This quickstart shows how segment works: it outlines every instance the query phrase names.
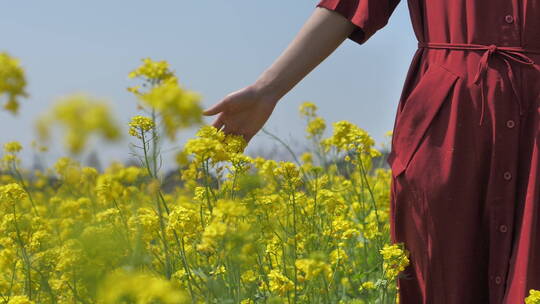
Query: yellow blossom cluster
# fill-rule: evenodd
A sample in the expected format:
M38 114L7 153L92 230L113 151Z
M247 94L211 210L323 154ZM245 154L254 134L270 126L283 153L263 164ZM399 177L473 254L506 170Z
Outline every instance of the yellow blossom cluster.
M202 108L200 102L201 97L198 93L184 89L178 82L176 75L169 67L168 61L154 61L149 58L145 58L142 65L129 73L129 78L141 78L144 82L143 86L149 88L145 91L142 91L140 86L129 87L128 90L136 95L143 105L149 107L153 114L153 120L160 118L160 125L162 125L166 136L171 140L175 140L177 132L183 129L202 124Z
M7 202L13 204L14 204L23 199L27 196L26 192L25 191L19 184L15 183L11 183L4 185L0 186L0 200L3 202Z
M136 137L140 139L142 139L144 134L149 131L153 129L155 126L154 121L150 118L138 115L133 117L132 117L131 121L129 124L129 134Z
M370 290L375 288L375 284L371 281L369 281L362 283L362 284L360 288L364 290Z
M268 275L270 283L269 286L270 291L278 293L280 295L284 295L289 291L291 291L294 287L294 283L286 276L276 269L272 269Z
M365 238L369 239L373 239L381 236L389 229L388 220L388 212L378 212L375 210L370 210L368 215L364 219L364 223L360 226L360 230L361 230Z
M13 114L17 114L19 107L19 98L28 96L25 90L26 86L26 80L25 73L20 64L18 59L14 58L5 52L0 52L0 100L5 99L3 108Z
M316 117L316 112L318 108L316 104L312 102L306 101L302 103L299 108L299 114L302 116L310 118Z
M348 151L353 150L359 153L367 153L369 156L374 157L380 156L380 152L372 147L375 143L372 137L367 132L355 125L347 121L340 121L333 123L334 128L332 136L321 141L321 143L327 152L333 145L340 151Z
M195 156L195 162L202 162L210 159L214 163L222 161L229 161L234 154L243 152L246 146L246 143L241 136L237 136L229 134L226 134L222 131L210 125L205 125L198 130L196 134L197 138L192 138L187 141L185 147L186 152Z
M36 303L34 301L30 301L26 296L15 296L11 298L10 298L8 302L6 303L11 304L32 304Z
M36 122L36 128L41 139L45 141L51 137L51 127L58 124L64 131L64 142L69 151L74 154L78 154L84 151L91 136L96 135L107 141L118 141L121 137L120 127L114 118L108 105L105 101L83 94L74 94L66 97L59 98L51 111L40 116Z
M194 92L185 90L176 82L176 78L169 78L160 85L153 88L147 93L140 96L140 98L144 103L157 111L161 118L165 133L171 140L175 140L177 131L202 123L202 109L200 103L200 96Z
M137 68L129 73L127 77L132 78L140 77L146 80L158 82L174 77L174 72L170 70L168 62L164 61L154 61L149 58L143 58L143 63Z
M299 277L299 281L302 282L316 279L320 275L324 275L326 280L330 280L333 273L331 268L329 264L328 264L323 261L312 259L298 259L295 263L297 268L302 272Z
M149 273L139 272L133 273L120 269L108 275L105 280L101 290L99 292L99 302L105 304L111 304L120 303L128 299L133 303L153 303L174 304L191 303L186 293L176 287L169 281Z
M300 105L299 109L300 115L306 117L307 121L306 132L308 134L305 136L309 139L313 138L318 139L324 132L326 128L326 123L323 118L316 115L317 107L314 103L310 102L305 102Z
M525 304L540 304L540 290L531 289L528 296L525 300Z
M15 142L9 142L5 144L4 145L4 151L10 153L16 153L21 151L22 150L22 146L19 142L13 141Z
M22 145L18 142L17 141L13 141L4 144L4 156L2 160L5 166L8 168L13 165L17 165L20 161L17 155L22 149Z
M402 248L404 246L400 246L400 244L394 244L390 245L386 244L380 251L384 261L383 268L384 266L385 274L386 278L392 280L396 278L399 273L405 269L409 265L409 261L408 254L407 250Z

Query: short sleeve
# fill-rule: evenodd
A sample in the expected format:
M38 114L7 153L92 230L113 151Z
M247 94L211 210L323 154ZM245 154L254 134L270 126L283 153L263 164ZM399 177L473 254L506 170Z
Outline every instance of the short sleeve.
M385 26L400 0L320 0L316 7L322 7L337 12L347 19L357 27L348 38L360 44L364 43L377 31Z

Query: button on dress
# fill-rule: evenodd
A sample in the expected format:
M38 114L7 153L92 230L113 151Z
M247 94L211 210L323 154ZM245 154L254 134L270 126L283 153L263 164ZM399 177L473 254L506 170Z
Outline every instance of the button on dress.
M390 154L387 161L392 171L390 210L391 237L393 242L404 242L410 253L410 264L398 279L400 304L442 303L446 304L489 303L522 304L530 289L540 290L540 0L408 0L409 13L418 46L411 62L397 107ZM362 45L377 31L386 25L400 0L322 0L316 5L339 13L357 26L348 38Z

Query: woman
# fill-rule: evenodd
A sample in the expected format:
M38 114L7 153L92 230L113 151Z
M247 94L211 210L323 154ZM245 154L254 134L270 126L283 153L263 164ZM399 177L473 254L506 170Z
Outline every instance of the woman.
M540 0L495 1L491 0L409 0L408 5L415 36L419 42L406 78L396 113L391 152L388 161L392 169L391 198L391 235L393 241L404 242L411 254L411 263L398 280L400 291L400 303L461 303L522 303L530 289L540 289ZM242 135L249 141L265 123L279 100L307 74L338 47L347 37L362 45L378 30L385 26L400 0L320 0L314 12L285 51L252 85L232 93L204 112L205 116L219 114L212 125L227 132Z

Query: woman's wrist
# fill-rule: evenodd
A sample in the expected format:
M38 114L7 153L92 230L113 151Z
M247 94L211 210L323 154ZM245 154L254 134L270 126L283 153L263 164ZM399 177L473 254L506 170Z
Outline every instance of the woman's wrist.
M261 100L272 101L276 103L286 94L286 90L281 86L274 82L266 80L263 76L256 81L250 87L254 92Z

